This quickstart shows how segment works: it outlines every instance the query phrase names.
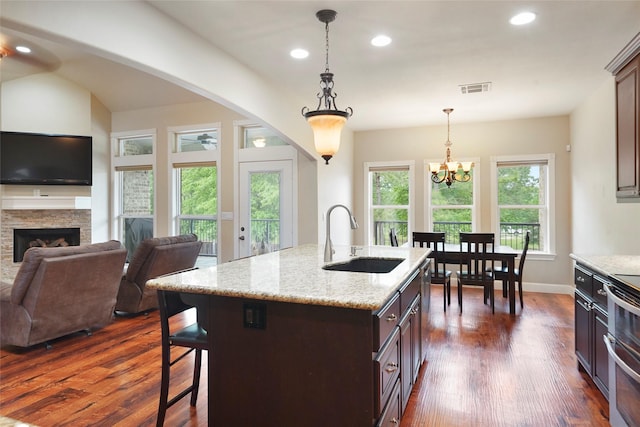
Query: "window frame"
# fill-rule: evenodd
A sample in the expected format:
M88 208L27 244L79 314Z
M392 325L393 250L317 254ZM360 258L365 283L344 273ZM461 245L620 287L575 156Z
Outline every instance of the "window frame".
M498 156L491 156L490 160L491 168L491 220L492 228L497 235L500 231L500 207L498 203L498 169L501 165L506 166L513 166L527 164L538 164L545 163L547 166L546 189L545 193L546 207L546 219L547 227L541 233L549 244L548 250L528 250L528 257L535 259L544 259L553 260L556 256L556 241L555 208L556 204L555 195L555 153L544 153L542 154L530 154ZM542 205L534 205L538 207Z
M474 165L472 169L473 173L471 182L473 187L472 203L471 208L472 232L477 232L481 230L480 223L481 201L480 193L481 171L481 164L479 158L475 157L473 158L467 158L457 159L458 162L473 162ZM441 163L442 159L425 159L423 164L425 196L424 223L428 232L432 232L434 227L433 220L433 213L434 207L431 202L432 192L432 186L431 175L429 164L434 162ZM458 208L463 205L439 205L435 209ZM453 182L452 185L456 185L457 182ZM443 183L441 185L447 185Z
M408 212L407 237L408 239L414 229L415 220L414 216L415 208L415 161L410 160L404 161L391 161L369 162L364 162L364 188L366 189L364 196L364 204L366 212L364 219L364 244L368 246L373 244L375 240L373 234L373 211L374 207L370 204L373 190L371 186L370 173L377 170L389 170L408 169L409 189L408 193L409 203L406 207ZM384 207L404 209L404 205L382 205Z
M214 166L216 170L216 180L218 187L216 191L216 212L212 215L198 215L196 219L207 219L216 221L216 258L220 253L221 211L220 200L220 182L221 176L220 165L221 123L214 123L167 127L167 137L171 147L168 154L167 170L170 175L170 191L169 200L171 205L169 211L171 216L170 225L170 233L177 236L180 232L180 218L196 218L192 215L180 215L181 198L180 189L180 177L179 170L183 167L199 167ZM198 151L179 151L178 142L178 135L186 133L200 133L215 132L218 140L215 149Z
M157 142L157 132L155 128L142 130L117 132L110 133L111 147L111 165L110 169L111 183L111 201L112 205L110 223L111 221L111 228L110 233L113 239L124 242L124 235L121 235L124 224L124 220L133 216L123 214L123 193L121 176L119 172L123 169L130 169L135 170L136 167L149 169L153 172L154 208L153 215L135 215L134 218L151 218L153 222L153 236L157 235L157 171L156 164ZM152 141L152 154L125 156L120 155L121 140L126 139L136 138L139 137L150 137Z

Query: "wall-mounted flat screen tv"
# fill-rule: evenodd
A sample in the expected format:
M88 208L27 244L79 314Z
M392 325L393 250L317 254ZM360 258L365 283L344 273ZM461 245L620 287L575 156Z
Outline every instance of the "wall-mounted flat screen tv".
M92 136L86 136L40 134L2 131L0 135L0 184L45 185L73 185L88 186L92 185Z

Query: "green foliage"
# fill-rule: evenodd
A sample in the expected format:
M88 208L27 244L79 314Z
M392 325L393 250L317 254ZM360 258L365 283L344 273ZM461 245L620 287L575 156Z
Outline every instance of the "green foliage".
M542 214L539 208L535 207L543 202L544 198L544 188L542 188L540 177L546 175L546 166L534 165L522 165L518 166L502 166L498 168L498 202L501 207L500 212L500 223L538 223ZM516 207L514 206L532 206L532 208L526 208ZM508 209L509 205L514 207Z
M278 219L280 216L280 175L277 173L265 172L267 173L251 173L251 220L262 219Z
M217 211L217 180L216 167L209 166L207 167L193 167L180 169L181 188L181 214L186 215L215 215Z

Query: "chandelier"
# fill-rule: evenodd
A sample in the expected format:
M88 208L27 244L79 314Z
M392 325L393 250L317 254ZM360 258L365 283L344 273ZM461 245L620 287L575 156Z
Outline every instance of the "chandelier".
M314 133L314 144L317 151L327 164L339 148L341 131L345 124L348 118L352 115L353 111L350 107L343 111L337 109L335 102L336 94L332 92L334 84L333 79L333 74L329 69L329 23L335 20L337 13L332 10L320 10L315 14L319 21L325 23L325 38L326 44L325 67L325 71L320 74L321 79L320 83L321 91L317 95L319 102L316 110L311 111L306 107L302 107L302 114L306 118Z
M429 163L430 170L432 175L431 178L432 182L438 184L445 182L449 188L454 181L463 182L467 182L471 180L470 170L473 166L473 162L459 162L451 160L451 148L452 144L450 140L450 125L449 116L453 109L451 108L447 108L442 111L447 114L447 140L444 145L446 146L446 156L444 161L442 164L436 163ZM458 173L458 169L462 169L462 174Z

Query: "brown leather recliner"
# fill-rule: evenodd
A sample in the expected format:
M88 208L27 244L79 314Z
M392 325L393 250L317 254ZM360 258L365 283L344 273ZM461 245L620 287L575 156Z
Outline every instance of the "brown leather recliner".
M79 331L106 325L112 321L118 287L127 252L118 241L112 241L87 245L52 248L31 248L26 251L21 265L12 284L3 282L0 286L0 342L4 345L26 347L45 342Z
M187 234L178 236L152 238L143 240L137 248L133 255L125 273L121 280L115 311L127 313L138 313L152 309L158 308L158 298L156 290L146 289L146 281L159 276L193 268L196 262L202 243L195 234Z

